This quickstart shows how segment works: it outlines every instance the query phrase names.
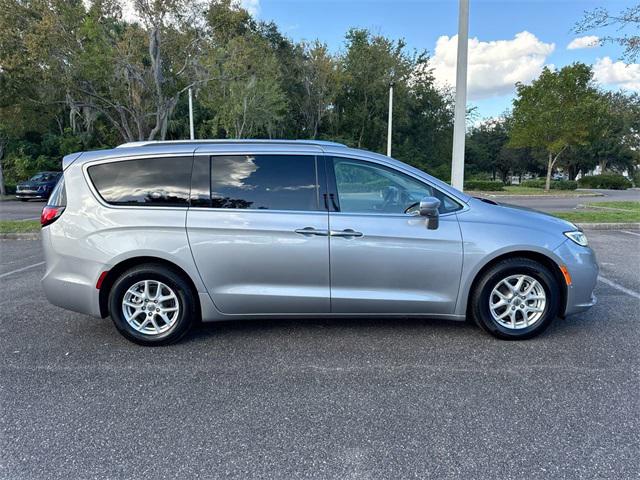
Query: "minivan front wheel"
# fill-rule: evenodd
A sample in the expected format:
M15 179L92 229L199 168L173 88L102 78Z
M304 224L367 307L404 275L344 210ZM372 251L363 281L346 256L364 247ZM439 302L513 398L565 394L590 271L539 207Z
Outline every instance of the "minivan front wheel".
M513 258L500 261L489 269L480 279L473 293L471 301L471 312L477 324L492 335L504 339L526 339L541 334L558 315L560 303L559 286L555 276L541 263L525 258Z
M196 307L192 291L187 282L178 274L172 270L161 265L148 264L135 267L123 273L115 282L111 290L109 300L109 312L116 327L123 336L136 343L151 346L167 345L180 339L188 330L196 313Z

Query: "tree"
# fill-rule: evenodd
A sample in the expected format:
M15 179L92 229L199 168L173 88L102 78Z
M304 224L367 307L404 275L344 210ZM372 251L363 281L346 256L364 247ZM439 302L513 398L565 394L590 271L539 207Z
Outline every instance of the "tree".
M330 110L336 99L337 93L340 87L340 75L338 63L329 53L326 45L317 41L310 44L303 44L300 81L303 91L297 106L304 122L303 135L312 138L316 138L323 119L329 114Z
M466 144L466 149L469 154L468 163L472 170L481 171L490 171L494 180L496 177L496 173L499 173L502 180L506 181L508 175L511 170L511 164L508 154L503 151L509 139L506 125L507 119L503 118L501 119L491 119L482 123L471 129Z
M513 119L510 134L509 146L538 148L544 150L547 154L545 191L549 191L552 172L562 154L569 147L587 143L591 123L597 115L597 91L592 84L592 72L590 66L578 63L564 67L557 72L545 67L539 77L531 85L517 84L517 95L513 102Z
M267 28L270 36L266 36L261 26L254 21L247 12L230 1L214 2L209 9L206 17L208 28L211 33L211 40L207 45L203 65L211 80L201 87L199 101L209 111L212 117L206 121L205 131L211 136L220 136L230 138L241 138L260 137L275 138L281 131L281 125L287 114L288 103L282 86L283 82L281 66L276 49L280 44L276 34Z
M630 62L635 61L640 54L640 3L623 10L617 14L612 13L605 8L599 8L585 13L583 17L574 27L574 32L579 34L614 26L619 35L608 35L600 38L600 43L612 43L620 45L624 48L623 57Z
M346 36L347 51L341 60L343 76L342 87L336 101L335 133L339 135L358 148L366 148L376 151L383 151L385 143L389 84L393 81L395 98L394 107L397 118L402 118L403 109L406 104L403 100L407 95L409 78L416 69L418 62L405 52L405 45L403 41L394 42L384 37L371 35L369 31L362 29L351 29Z

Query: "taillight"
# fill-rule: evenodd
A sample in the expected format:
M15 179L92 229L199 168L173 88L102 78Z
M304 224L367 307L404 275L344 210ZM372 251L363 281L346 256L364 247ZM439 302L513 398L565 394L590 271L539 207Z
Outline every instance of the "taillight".
M49 225L59 218L63 212L65 208L60 206L50 206L48 205L43 208L41 215L40 221L42 227Z

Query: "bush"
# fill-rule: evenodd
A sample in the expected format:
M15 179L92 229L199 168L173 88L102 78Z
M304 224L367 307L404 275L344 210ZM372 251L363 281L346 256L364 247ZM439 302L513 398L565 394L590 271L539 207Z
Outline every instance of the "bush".
M581 188L610 189L615 190L624 190L632 187L632 183L625 177L619 174L601 174L603 175L587 176L583 177L577 182Z
M12 195L16 193L16 184L14 183L5 183L5 188L7 195Z
M520 186L524 187L533 188L544 188L545 186L545 180L543 179L533 179L529 180L521 181Z
M504 185L501 181L481 180L470 180L464 183L465 190L480 191L504 191Z
M572 180L556 180L551 182L551 189L562 190L574 190L578 188L578 184L576 181Z
M549 187L553 190L574 190L578 187L578 183L576 181L568 180L552 180ZM545 179L533 179L529 180L523 181L520 185L524 187L545 189Z

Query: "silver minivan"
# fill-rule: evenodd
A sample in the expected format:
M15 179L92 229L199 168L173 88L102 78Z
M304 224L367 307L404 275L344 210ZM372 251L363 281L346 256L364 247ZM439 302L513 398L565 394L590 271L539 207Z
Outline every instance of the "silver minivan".
M196 321L292 317L415 316L462 320L469 317L487 332L504 339L526 339L543 332L555 318L586 310L593 305L598 266L584 234L572 224L549 215L471 197L409 165L381 155L322 141L208 141L137 142L109 150L76 153L63 158L63 175L41 216L46 269L42 284L47 297L54 305L97 317L111 317L118 330L129 340L146 345L164 345L180 339Z

